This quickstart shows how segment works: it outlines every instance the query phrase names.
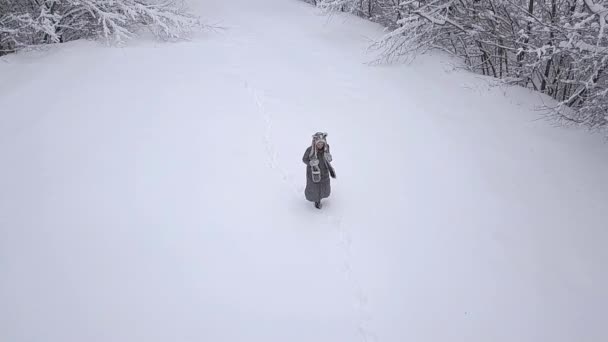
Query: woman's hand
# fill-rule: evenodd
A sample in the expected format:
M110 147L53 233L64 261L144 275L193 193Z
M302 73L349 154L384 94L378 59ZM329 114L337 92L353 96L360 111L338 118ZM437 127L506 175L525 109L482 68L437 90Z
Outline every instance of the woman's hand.
M310 166L315 167L319 165L319 160L317 159L311 159L309 163Z

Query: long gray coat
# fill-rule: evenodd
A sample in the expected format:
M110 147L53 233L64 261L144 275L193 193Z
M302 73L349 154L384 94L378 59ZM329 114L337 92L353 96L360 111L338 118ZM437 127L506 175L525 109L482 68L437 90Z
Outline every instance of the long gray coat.
M312 147L308 147L303 156L303 161L307 167L306 177L307 179L307 183L305 191L305 196L308 201L314 202L321 201L321 199L329 197L331 192L330 173L328 165L325 161L324 152L320 151L317 152L317 157L319 161L319 166L321 173L321 181L318 183L314 183L312 179L312 171L309 164L310 160L310 153Z

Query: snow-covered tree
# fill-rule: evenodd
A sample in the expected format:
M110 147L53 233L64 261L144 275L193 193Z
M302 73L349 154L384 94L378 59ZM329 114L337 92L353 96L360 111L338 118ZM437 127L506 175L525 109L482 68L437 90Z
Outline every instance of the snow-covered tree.
M431 49L439 49L460 57L471 70L545 93L557 100L559 105L548 108L561 119L595 128L608 126L608 77L605 73L608 61L608 39L606 35L606 17L608 13L608 0L316 0L316 5L329 11L349 11L387 26L391 31L373 46L383 51L380 61L386 62L412 58Z
M49 43L58 43L83 38L99 37L116 42L122 42L132 37L141 29L147 29L162 39L181 38L201 26L199 20L187 12L180 0L0 0L0 54L11 52L27 46Z

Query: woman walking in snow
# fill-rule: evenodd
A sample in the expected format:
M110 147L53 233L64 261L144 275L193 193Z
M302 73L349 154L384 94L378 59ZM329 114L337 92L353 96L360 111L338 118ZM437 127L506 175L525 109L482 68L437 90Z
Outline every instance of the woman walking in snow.
M331 164L332 158L329 146L326 141L327 133L319 132L313 135L312 145L307 148L303 157L303 161L307 166L307 183L305 191L305 195L307 200L315 203L316 209L321 209L321 200L330 196L331 191L330 178L336 178L335 172Z

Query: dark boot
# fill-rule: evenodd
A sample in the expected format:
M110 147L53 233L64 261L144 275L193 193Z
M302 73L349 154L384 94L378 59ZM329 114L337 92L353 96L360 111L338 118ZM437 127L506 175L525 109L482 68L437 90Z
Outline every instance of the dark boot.
M315 203L315 207L318 209L321 209L322 206L320 201L316 201Z

